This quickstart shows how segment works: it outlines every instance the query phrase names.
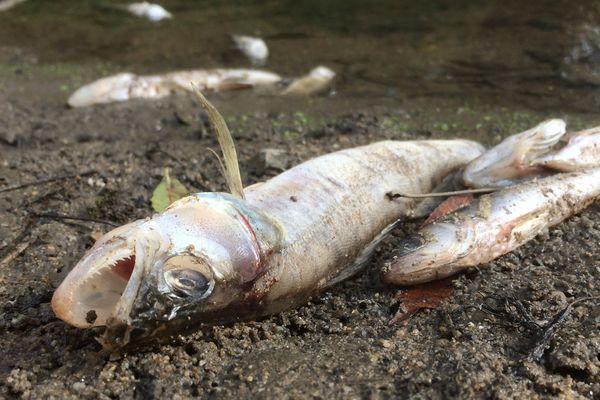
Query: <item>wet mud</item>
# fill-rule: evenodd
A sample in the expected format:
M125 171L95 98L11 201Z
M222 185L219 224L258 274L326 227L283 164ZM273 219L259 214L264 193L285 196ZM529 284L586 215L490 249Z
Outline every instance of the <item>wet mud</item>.
M600 204L595 204L510 254L456 277L453 294L436 309L420 311L401 323L388 324L400 306L396 297L401 289L382 284L378 272L399 241L416 230L421 221L404 222L385 240L361 274L334 287L303 306L262 320L203 328L192 334L120 355L106 354L94 338L99 331L75 329L56 319L49 304L54 289L99 234L125 222L151 215L150 197L165 168L195 192L225 190L216 158L206 149L218 146L208 121L192 96L178 95L156 101L136 101L76 109L67 108L64 101L73 89L102 75L128 69L143 72L188 67L239 66L244 62L228 51L224 30L257 30L273 40L271 68L292 77L322 62L340 73L332 93L312 98L287 99L248 90L208 95L225 116L235 137L245 184L257 183L316 155L385 139L401 140L464 137L491 144L551 117L563 117L574 130L600 124L597 112L600 100L594 81L594 45L594 31L584 27L593 24L595 9L556 3L546 10L496 6L489 1L478 7L437 2L434 9L410 9L362 13L359 6L323 23L336 8L285 5L254 8L226 2L229 8L198 9L185 2L165 2L182 21L180 29L170 23L152 28L141 22L126 23L118 13L103 14L90 1L83 10L67 7L62 28L43 36L49 22L39 14L59 14L59 7L33 1L0 18L0 84L0 261L0 397L13 398L513 398L600 398L600 300L573 301L600 295ZM191 47L175 40L187 26L197 35L214 38L212 46ZM284 155L273 168L256 167L257 156L263 149L279 149ZM1 189L49 178L57 179L5 192ZM119 51L115 43L129 33L127 51ZM204 14L205 26L185 25ZM155 49L150 41L170 37ZM114 28L107 36L98 37L107 25ZM226 21L218 32L215 21ZM551 326L557 330L544 338Z

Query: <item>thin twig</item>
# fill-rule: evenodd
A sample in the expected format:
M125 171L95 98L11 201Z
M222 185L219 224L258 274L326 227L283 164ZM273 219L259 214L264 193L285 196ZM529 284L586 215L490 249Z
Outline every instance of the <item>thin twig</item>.
M5 267L15 259L28 248L31 244L32 243L28 241L26 242L22 242L17 245L10 251L8 253L1 261L0 259L0 268L4 268Z
M64 189L60 188L58 189L49 191L40 195L33 199L19 206L20 207L25 208L42 201L56 194L63 192Z
M78 217L66 215L51 213L42 213L40 214L36 213L32 213L33 216L40 218L46 218L58 220L70 220L83 221L94 222L108 225L116 227L120 225L113 222L105 220L85 217Z
M0 189L0 193L3 193L16 190L22 189L27 187L32 186L40 185L56 181L92 175L98 172L94 170L90 170L82 173L77 174L63 175L39 180L5 187Z
M445 192L427 193L423 194L413 193L398 193L390 192L386 193L386 197L391 200L402 197L407 198L419 198L442 197L466 194L489 193L496 191L499 188L480 188L476 189L471 189L455 191Z
M558 330L566 321L572 310L574 305L584 301L600 299L599 295L594 297L585 297L574 301L567 305L564 309L557 313L553 319L545 325L543 334L538 343L530 352L527 358L528 361L539 361L543 355L546 347L551 338L555 335Z

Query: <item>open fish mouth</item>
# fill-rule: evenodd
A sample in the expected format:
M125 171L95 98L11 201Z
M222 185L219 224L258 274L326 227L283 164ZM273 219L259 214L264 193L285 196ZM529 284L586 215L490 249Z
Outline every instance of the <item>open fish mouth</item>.
M59 287L55 292L52 299L52 308L59 318L72 325L79 327L90 327L106 325L107 320L112 316L118 303L127 287L136 265L136 254L134 246L128 245L122 240L116 240L112 242L123 242L122 244L108 249L103 248L100 255L100 249L92 249L88 254L75 268L76 273L69 276Z
M52 299L52 307L56 315L64 321L74 326L84 328L104 326L116 319L128 320L129 314L145 273L159 244L155 233L150 232L143 226L143 221L137 221L111 231L100 238L68 275L55 292Z

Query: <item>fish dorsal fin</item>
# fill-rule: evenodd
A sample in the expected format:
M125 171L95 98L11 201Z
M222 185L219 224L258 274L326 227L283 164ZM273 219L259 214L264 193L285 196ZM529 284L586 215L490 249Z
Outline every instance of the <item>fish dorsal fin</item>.
M235 145L233 139L224 119L218 111L204 96L193 83L192 85L201 105L206 112L215 129L220 147L223 155L224 173L227 184L232 195L244 199L243 187Z

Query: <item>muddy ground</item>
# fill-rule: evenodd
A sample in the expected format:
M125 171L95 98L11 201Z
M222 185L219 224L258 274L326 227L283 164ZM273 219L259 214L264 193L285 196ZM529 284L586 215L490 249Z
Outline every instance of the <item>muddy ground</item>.
M150 196L166 167L193 191L212 191L225 189L215 158L205 148L218 146L207 121L192 96L179 95L156 101L137 101L71 110L64 105L69 91L83 82L134 64L144 57L97 62L52 58L45 47L26 41L42 34L32 29L0 46L0 189L52 177L62 179L0 193L0 259L7 261L0 265L0 398L237 398L242 397L265 398L600 398L600 309L598 300L582 301L567 309L574 300L600 295L600 204L595 204L514 252L455 278L453 294L435 310L422 310L401 324L387 324L397 310L399 289L381 284L378 271L396 244L418 227L419 221L403 223L380 247L363 273L329 290L302 307L263 320L206 328L168 343L117 356L102 352L94 331L72 328L54 317L49 302L53 291L93 241L92 236L125 222L151 215ZM414 81L423 70L413 70L402 77L380 73L398 84L354 83L359 73L348 68L339 76L334 93L307 99L288 99L247 91L212 94L210 98L225 116L236 139L246 185L270 178L277 170L259 171L251 160L264 147L286 150L288 167L320 154L385 139L416 139L468 137L490 144L550 117L565 117L573 129L600 124L598 95L593 82L575 83L539 54L550 50L541 46L536 56L527 58L526 66L486 70L485 64L454 63L441 72L435 64L436 77L452 76L459 80L430 78ZM544 20L530 23L534 31L553 32L557 26ZM486 22L498 31L514 20L501 16ZM11 21L15 33L35 11L25 8L25 15ZM555 333L544 343L545 328L562 315ZM539 361L527 358L538 344L547 343ZM529 79L523 70L551 74L549 79ZM327 43L327 51L351 39L337 36L337 43ZM57 220L57 215L80 218ZM495 40L508 40L499 32ZM456 34L456 44L466 39Z

